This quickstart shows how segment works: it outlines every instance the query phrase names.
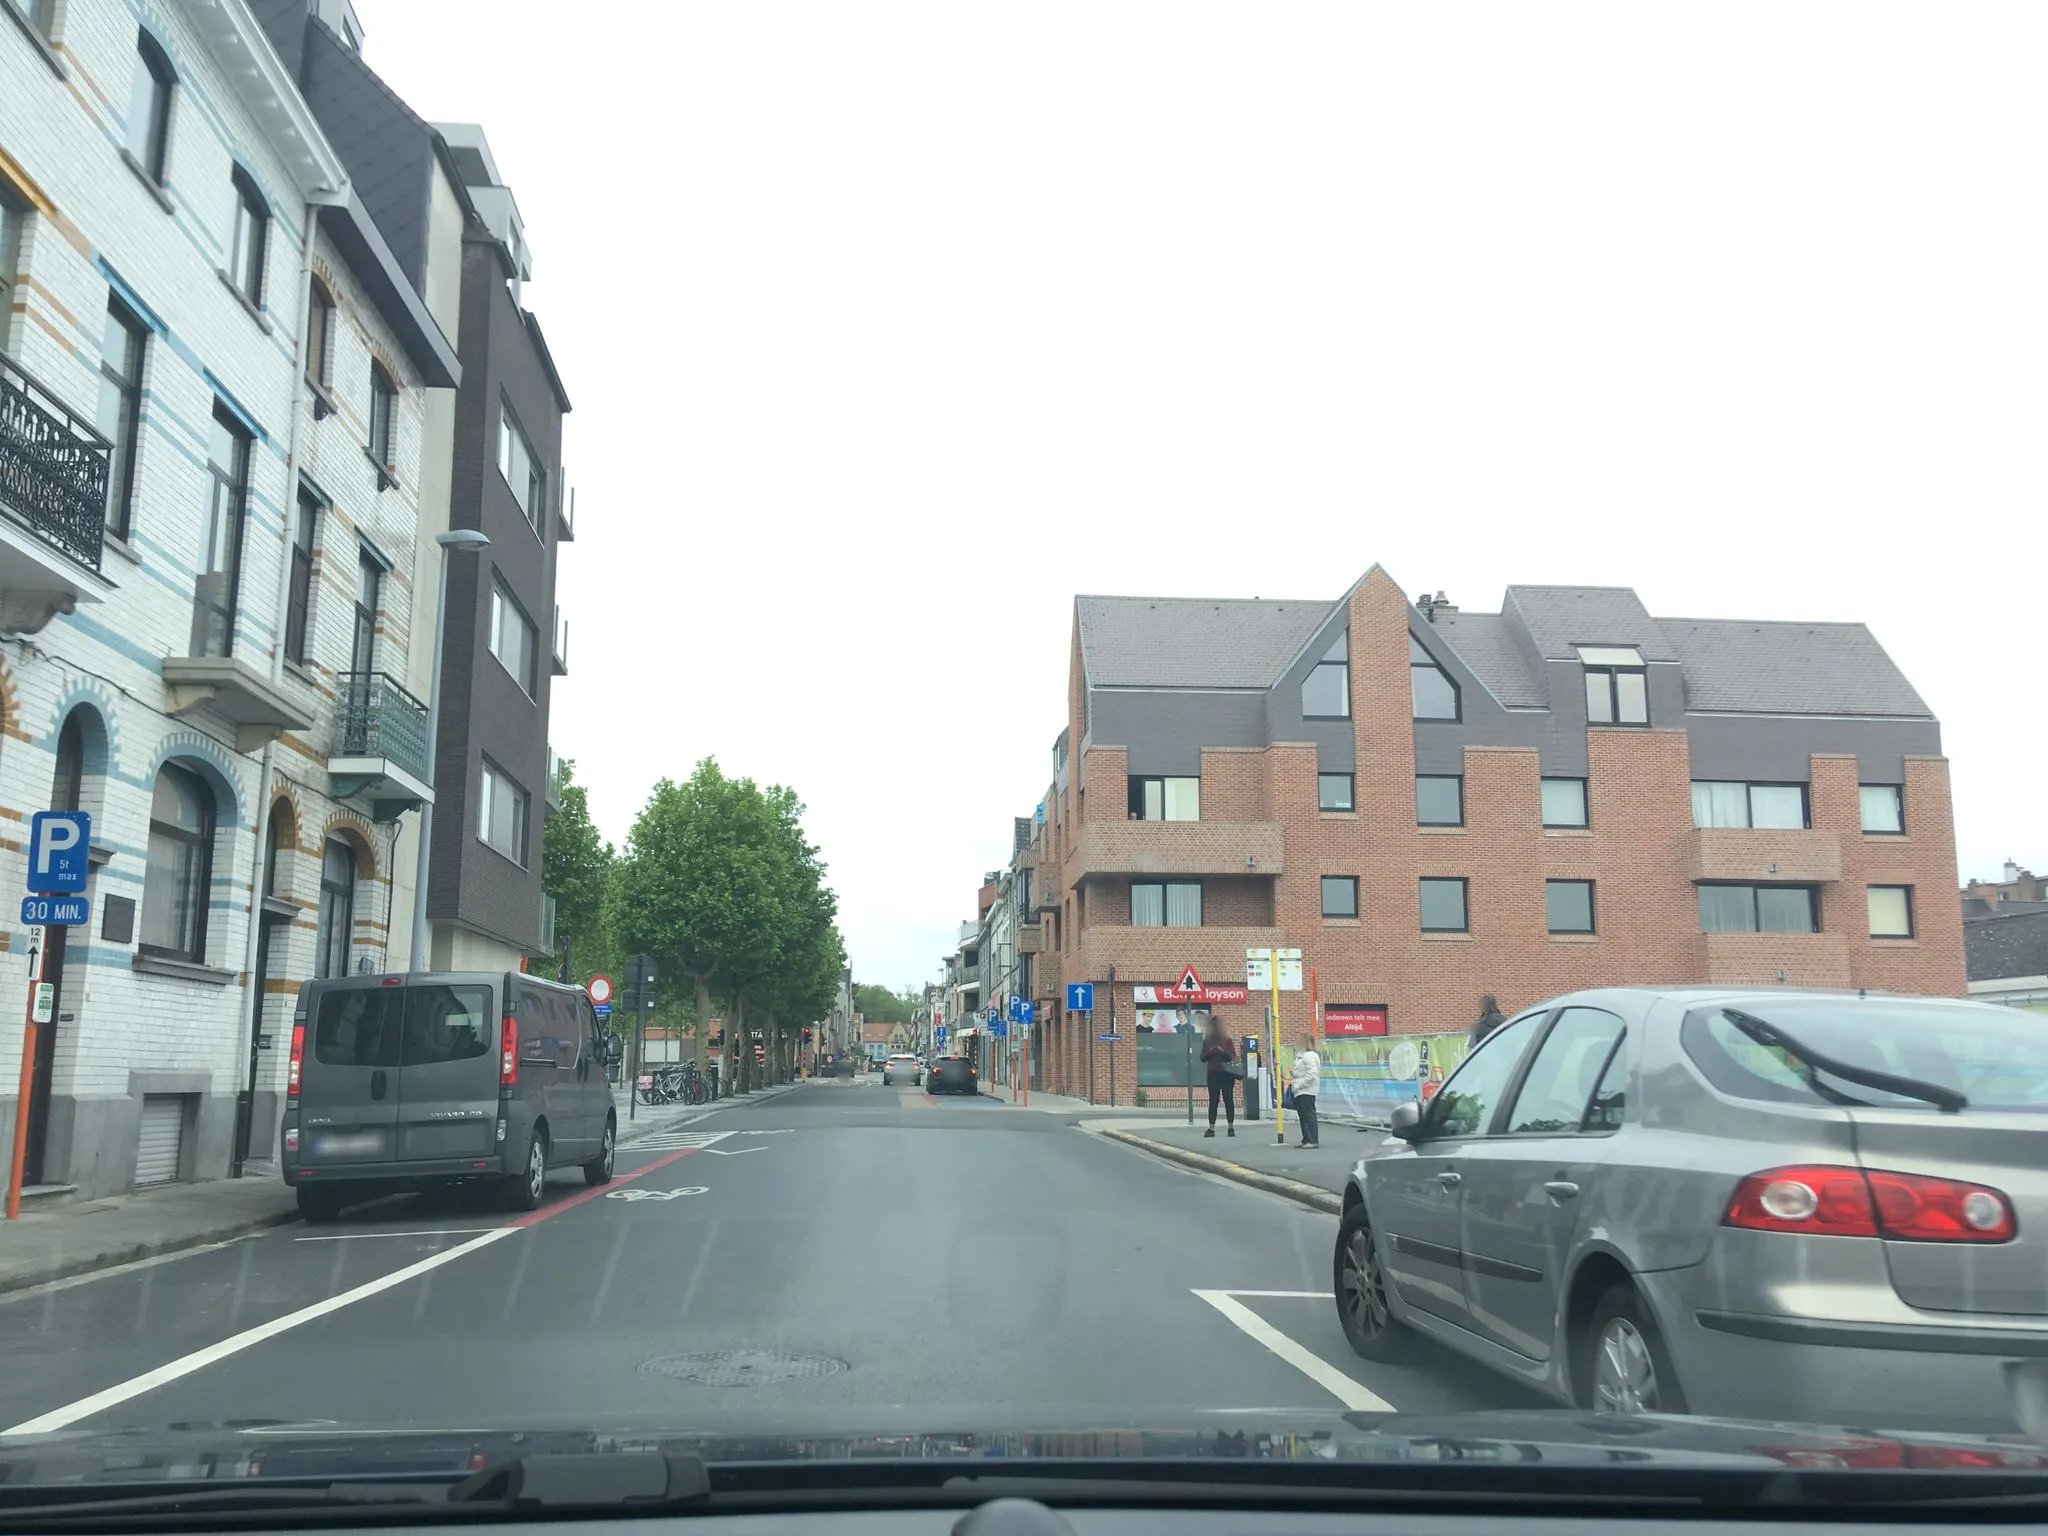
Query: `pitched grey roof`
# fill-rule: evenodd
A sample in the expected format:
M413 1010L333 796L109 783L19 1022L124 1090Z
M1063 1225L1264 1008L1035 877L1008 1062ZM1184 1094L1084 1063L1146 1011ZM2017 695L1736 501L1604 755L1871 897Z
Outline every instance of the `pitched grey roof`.
M1656 621L1683 663L1688 709L1757 713L1801 713L1932 718L1932 712L1864 624L1848 623L1675 619Z
M2048 974L2048 911L2014 913L1967 922L1964 926L1967 979L1974 981Z
M1632 589L1609 587L1510 586L1505 595L1503 613L1520 618L1536 648L1537 655L1545 659L1577 660L1575 645L1636 646L1647 661L1668 661L1677 659L1654 620Z
M1502 614L1444 612L1435 619L1434 628L1504 707L1545 707L1548 701L1544 678L1509 618Z
M1085 596L1076 599L1084 672L1089 686L1186 687L1263 689L1272 686L1337 605L1332 601Z

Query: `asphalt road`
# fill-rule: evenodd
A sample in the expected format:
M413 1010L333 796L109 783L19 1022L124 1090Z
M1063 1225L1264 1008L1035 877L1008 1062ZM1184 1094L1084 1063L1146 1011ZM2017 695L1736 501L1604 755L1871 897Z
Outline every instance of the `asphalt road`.
M434 1428L534 1425L788 1434L974 1427L1115 1427L1352 1409L1429 1413L1536 1404L1526 1393L1421 1342L1401 1367L1367 1365L1347 1349L1329 1296L1334 1219L1092 1136L1064 1119L987 1099L942 1099L865 1080L817 1082L757 1105L734 1105L620 1151L617 1181L589 1192L576 1172L555 1174L543 1210L515 1219L468 1195L396 1196L321 1228L293 1224L220 1246L0 1299L0 1429L113 1428L256 1421Z

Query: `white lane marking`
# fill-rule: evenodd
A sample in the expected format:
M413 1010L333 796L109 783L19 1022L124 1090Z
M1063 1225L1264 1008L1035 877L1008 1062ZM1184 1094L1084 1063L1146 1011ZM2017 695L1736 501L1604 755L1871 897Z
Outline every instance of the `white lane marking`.
M725 1157L735 1155L744 1155L750 1152L757 1152L766 1149L756 1146L737 1149L720 1150L715 1148L708 1148L703 1149L710 1155Z
M1234 1289L1222 1294L1241 1297L1296 1299L1307 1299L1325 1301L1333 1300L1332 1293L1325 1291L1268 1290L1254 1290Z
M688 1131L670 1130L654 1133L626 1144L619 1150L629 1153L648 1151L669 1151L684 1148L706 1148L735 1134L731 1131Z
M66 1290L213 1252L244 1242L261 1234L253 1232L220 1241L151 1256L6 1292L0 1294L0 1307L36 1298L44 1298Z
M0 1436L36 1434L58 1430L199 1370L222 1359L430 1271L524 1228L509 1226L491 1229L463 1244L449 1248L339 1294L211 1344L126 1381L0 1431Z
M373 1238L397 1238L434 1237L454 1235L472 1235L497 1230L494 1228L473 1229L433 1229L420 1231L368 1232L296 1237L293 1242L337 1242Z
M1325 1389L1352 1411L1393 1412L1393 1406L1286 1335L1235 1299L1236 1292L1196 1289L1192 1293L1215 1308L1247 1335Z

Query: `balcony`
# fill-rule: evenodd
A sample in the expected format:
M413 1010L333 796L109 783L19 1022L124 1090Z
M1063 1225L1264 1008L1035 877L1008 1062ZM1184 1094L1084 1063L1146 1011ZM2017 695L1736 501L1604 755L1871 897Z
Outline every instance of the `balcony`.
M557 676L566 675L568 669L566 660L567 646L567 625L561 614L559 604L554 611L552 649L552 673Z
M166 687L169 714L179 719L202 710L218 715L234 725L236 750L251 753L288 730L304 730L313 724L313 714L273 683L268 674L236 656L165 656L159 665Z
M427 755L428 708L391 678L383 673L341 673L333 745L328 764L334 798L345 799L367 794L374 803L373 819L384 823L434 800Z
M1706 983L1742 986L1789 985L1803 987L1847 988L1851 983L1848 939L1840 932L1802 933L1704 933Z
M1045 947L1042 927L1035 922L1019 927L1016 936L1016 950L1019 955L1032 955L1042 953Z
M1840 834L1832 830L1800 829L1699 828L1691 833L1690 878L1695 881L1715 881L1817 884L1840 880L1842 871Z
M1278 822L1176 821L1125 821L1085 823L1075 843L1068 874L1075 883L1094 875L1243 875L1278 876L1284 868L1284 830Z
M563 807L563 788L565 761L550 745L548 749L545 797L546 806L550 811L559 812Z
M114 589L100 572L111 445L52 392L8 358L0 354L0 515L0 631L35 634L57 614L74 611L80 603L103 603Z
M1114 965L1119 981L1170 985L1187 965L1194 965L1207 984L1242 984L1245 976L1245 950L1288 944L1283 929L1261 926L1141 927L1092 925L1082 930L1078 958L1068 964L1068 974L1102 979Z

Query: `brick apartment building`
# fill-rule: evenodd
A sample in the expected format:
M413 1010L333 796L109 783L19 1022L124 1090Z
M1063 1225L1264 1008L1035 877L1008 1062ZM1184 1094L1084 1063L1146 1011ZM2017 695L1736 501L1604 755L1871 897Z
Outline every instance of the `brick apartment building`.
M1076 603L1067 712L1042 830L1018 861L1033 870L1043 942L1032 977L1044 1024L1034 1082L1103 1100L1114 1048L1118 1099L1131 1096L1139 988L1168 986L1190 964L1209 982L1241 981L1247 947L1299 946L1323 1007L1383 1007L1392 1034L1464 1029L1488 992L1507 1010L1571 989L1614 982L1755 982L1962 994L1964 971L1948 772L1934 715L1862 624L1653 618L1628 588L1510 587L1500 613L1462 613L1440 598L1413 605L1377 566L1335 603L1081 596ZM1282 993L1282 1041L1308 1037L1310 993ZM1096 982L1094 1023L1061 1014L1063 982ZM1264 1009L1258 999L1215 1009L1234 1036L1258 1031ZM1113 994L1122 1043L1099 1043Z

